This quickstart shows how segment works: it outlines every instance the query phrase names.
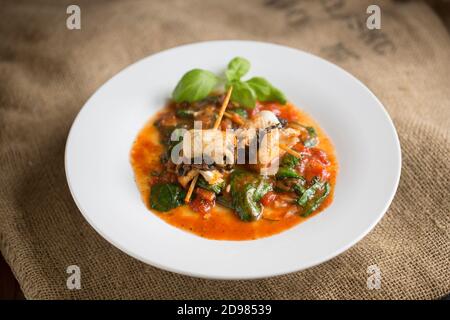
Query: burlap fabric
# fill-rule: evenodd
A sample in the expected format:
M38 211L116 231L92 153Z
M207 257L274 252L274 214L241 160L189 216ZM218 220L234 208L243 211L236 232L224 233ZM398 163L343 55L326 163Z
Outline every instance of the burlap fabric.
M420 2L377 2L382 8L382 28L378 32L365 29L366 7L377 1L285 1L281 0L241 1L138 1L75 1L81 8L81 30L67 30L66 25L66 8L73 1L1 1L0 40L0 249L16 276L26 297L36 299L63 298L151 298L208 298L330 299L437 298L450 292L450 242L449 235L450 213L449 155L450 93L450 37L443 24L427 4ZM350 250L326 263L303 272L257 281L215 281L198 279L163 271L139 262L116 249L97 234L83 218L74 203L67 187L63 164L65 141L72 121L89 96L105 81L127 65L155 52L182 44L211 39L248 39L274 42L302 49L334 61L365 82L382 101L393 119L401 140L403 164L400 186L389 211L373 231ZM66 268L73 264L81 266L81 290L68 290ZM381 288L376 291L367 288L367 267L376 264L382 272Z

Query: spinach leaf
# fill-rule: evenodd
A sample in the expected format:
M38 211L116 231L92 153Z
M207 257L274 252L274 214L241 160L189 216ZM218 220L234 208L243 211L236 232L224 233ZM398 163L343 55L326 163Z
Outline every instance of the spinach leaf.
M314 199L308 206L306 206L304 211L302 214L303 218L308 216L312 213L319 208L319 207L328 196L330 192L330 183L326 182L323 187L324 190L322 194Z
M222 190L225 185L225 181L223 181L219 183L214 184L210 184L201 176L200 176L197 182L197 185L200 187L213 192L217 194L221 193Z
M184 190L179 186L175 184L169 183L159 183L152 186L151 189L150 204L151 208L162 212L166 212L183 204L183 201L186 194Z
M234 210L234 208L231 199L229 199L223 196L220 196L216 197L216 203L217 203L227 208Z
M272 191L272 185L268 183L269 182L265 179L260 179L260 181L256 188L254 195L254 200L256 201L260 201L261 199L267 192Z
M294 192L300 196L306 191L305 184L306 184L306 180L304 177L300 177L300 178L296 180L296 182L293 186L292 188Z
M267 179L257 174L241 169L237 169L232 172L230 179L231 187L232 204L241 220L246 221L251 221L258 220L261 215L261 206L259 201L267 192L272 190L272 186Z
M276 172L276 177L277 179L296 178L301 178L301 176L296 172L294 168L289 167L285 167L281 166L283 167L279 167L277 174Z
M281 166L291 168L293 168L300 163L300 159L288 153L282 158L281 162Z
M243 189L241 193L239 193L234 202L234 206L241 220L245 221L249 221L256 220L260 217L261 213L261 206L254 200L256 189L252 184L246 184ZM235 198L232 199L235 200Z
M295 184L293 187L293 191L297 194L301 196L302 195L303 195L306 190L304 186L300 184Z
M197 101L207 97L217 84L218 82L218 77L212 73L212 72L200 69L194 69L185 73L175 88L172 94L173 99L177 102L181 102L185 101L190 102Z
M226 77L229 82L238 81L249 71L250 67L250 63L247 59L240 57L234 57L229 63L227 69L225 73Z
M314 179L313 185L304 191L304 192L301 196L297 201L297 202L300 206L305 207L305 206L309 200L311 200L314 195L315 195L316 191L320 190L323 186L323 182L322 182L318 179Z

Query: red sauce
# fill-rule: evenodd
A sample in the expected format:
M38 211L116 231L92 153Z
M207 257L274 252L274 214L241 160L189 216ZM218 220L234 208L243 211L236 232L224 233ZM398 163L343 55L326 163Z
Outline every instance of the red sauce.
M273 235L288 229L317 214L331 204L338 166L333 145L329 139L314 120L291 104L281 105L274 103L258 103L255 109L248 111L251 116L262 110L269 110L289 121L295 121L315 128L320 142L318 146L310 149L306 148L300 143L293 148L304 155L300 167L306 179L310 179L314 176L320 176L327 179L331 185L331 193L314 213L307 218L295 214L296 206L292 205L277 207L280 202L280 197L290 197L288 193L282 195L271 193L266 194L262 200L264 218L253 222L242 222L233 211L207 200L201 196L197 197L189 205L184 205L165 213L153 211L157 215L168 223L179 228L209 239L232 240L250 240ZM138 135L132 147L131 154L131 162L135 175L136 182L144 202L149 209L150 187L153 183L164 181L171 181L177 177L165 174L161 176L151 174L161 171L160 156L164 150L163 146L159 143L159 132L153 124L155 120L161 116L162 112L148 122ZM170 116L166 120L171 120Z

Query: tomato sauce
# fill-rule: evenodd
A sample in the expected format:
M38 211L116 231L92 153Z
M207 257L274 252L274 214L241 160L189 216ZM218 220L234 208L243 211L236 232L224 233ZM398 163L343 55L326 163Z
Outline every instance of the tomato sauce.
M270 110L280 117L289 121L295 121L315 128L320 143L314 148L305 148L301 143L292 148L303 155L302 163L300 164L302 172L307 179L317 176L327 179L331 186L330 194L315 212L306 218L294 213L289 215L296 210L295 204L276 208L278 195L274 193L269 193L261 200L264 218L251 222L241 221L232 210L210 202L201 197L197 197L188 205L184 205L167 212L154 211L150 209L150 186L158 181L176 179L169 175L157 176L162 169L160 158L165 148L159 143L159 133L153 122L161 116L161 112L151 119L139 133L132 147L131 154L131 163L134 171L136 182L145 205L156 215L171 225L205 238L221 240L251 240L269 236L282 232L308 219L322 211L331 204L338 168L334 147L329 139L318 125L312 118L289 103L285 105L274 103L258 103L255 109L249 111L250 117L261 110Z

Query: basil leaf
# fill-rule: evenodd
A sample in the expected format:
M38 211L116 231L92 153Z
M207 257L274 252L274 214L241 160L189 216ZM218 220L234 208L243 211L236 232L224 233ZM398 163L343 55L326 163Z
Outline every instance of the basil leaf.
M246 81L251 87L255 92L259 101L275 101L285 105L286 102L286 98L284 94L280 90L276 88L268 81L264 78L260 77L254 77L247 81Z
M254 108L256 104L256 95L255 93L248 83L244 82L235 82L231 84L233 86L233 90L231 96L231 101L235 102L244 107L249 108Z
M211 72L205 70L199 69L194 69L185 73L175 88L172 94L173 99L177 102L184 102L182 101L190 102L197 101L203 99L208 96L217 84L219 79Z
M261 77L254 77L247 81L246 81L255 92L258 99L258 100L262 101L266 101L266 99L270 96L271 92L272 86L267 80Z
M268 96L267 101L275 101L280 103L284 105L285 103L286 105L287 100L284 94L278 89L272 86L271 93L269 97Z
M238 81L249 71L250 67L250 63L247 59L240 57L234 57L229 63L226 72L225 72L227 79L229 82Z
M179 186L175 184L169 183L159 183L152 186L151 189L150 204L151 208L162 212L166 212L183 204L183 201L186 194L184 190Z

